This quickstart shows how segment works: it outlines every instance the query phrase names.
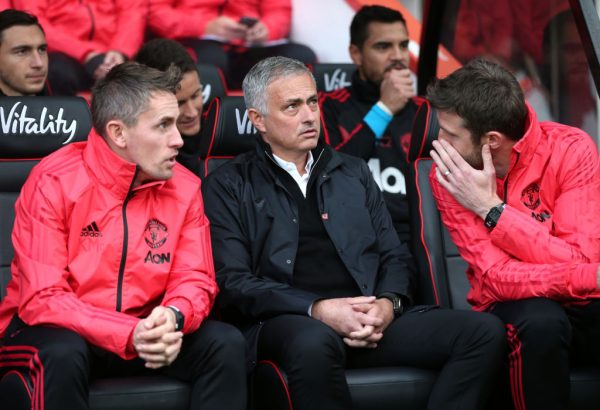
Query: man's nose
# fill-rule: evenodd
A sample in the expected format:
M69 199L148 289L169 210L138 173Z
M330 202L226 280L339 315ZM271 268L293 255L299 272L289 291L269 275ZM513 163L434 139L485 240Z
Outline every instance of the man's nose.
M183 146L183 141L182 137L180 133L176 127L173 127L174 129L173 133L169 141L169 144L171 147L179 149Z
M42 67L44 64L45 59L45 55L43 55L38 51L33 51L30 62L31 67Z
M196 110L192 102L192 100L188 100L187 102L180 106L180 113L185 116L188 117L194 117L196 114Z

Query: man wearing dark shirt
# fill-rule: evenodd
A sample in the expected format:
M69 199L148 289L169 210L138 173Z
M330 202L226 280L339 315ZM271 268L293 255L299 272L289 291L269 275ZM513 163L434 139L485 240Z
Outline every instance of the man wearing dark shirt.
M399 241L380 191L363 160L337 152L319 142L320 114L315 82L308 68L298 61L282 57L271 57L255 65L244 79L243 88L249 117L259 134L255 150L241 155L216 170L204 180L202 192L210 222L222 317L236 324L244 333L254 358L270 360L286 371L292 404L295 409L350 409L352 404L345 376L345 368L404 365L440 369L428 402L428 409L484 409L500 367L504 348L504 330L498 318L476 312L443 310L433 306L413 306L413 281L409 251Z
M409 39L405 20L399 12L382 6L365 6L358 11L351 24L350 31L351 42L349 51L356 68L351 86L320 95L324 124L324 138L335 150L359 157L367 161L375 179L382 191L401 241L409 240L408 208L404 175L407 171L407 153L412 122L418 106L413 100L415 94L413 81L409 68Z

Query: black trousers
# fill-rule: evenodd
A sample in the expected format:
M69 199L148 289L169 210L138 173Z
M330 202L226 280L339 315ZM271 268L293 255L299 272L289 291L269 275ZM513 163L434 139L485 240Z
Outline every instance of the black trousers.
M490 311L504 321L507 331L509 352L508 361L510 376L510 387L515 408L531 410L564 410L568 408L570 387L570 370L571 364L583 363L600 365L600 300L593 301L586 305L565 307L554 301L543 298L533 298L496 304Z
M345 368L356 368L404 365L438 370L439 374L430 396L427 408L439 410L474 409L487 409L487 401L495 386L506 351L504 330L500 321L491 315L474 312L427 308L411 310L392 322L376 349L351 348L346 346L341 338L330 327L315 319L297 315L283 315L266 321L260 331L258 343L258 360L271 360L287 373L288 385L294 409L335 409L346 410L353 407L345 377Z
M153 374L163 374L191 384L190 408L246 410L247 396L247 377L245 365L245 340L235 327L221 322L208 320L204 322L196 332L184 336L182 348L176 360L169 366L156 370L146 369L141 359L125 360L111 353L87 343L81 336L67 329L41 326L23 327L17 330L13 327L4 340L4 345L0 350L0 371L4 370L5 375L1 383L2 402L0 407L18 410L43 408L47 410L70 409L89 409L89 384L94 378L116 376L122 377ZM14 370L7 370L10 364Z
M260 47L262 46L249 47L233 45L212 40L188 39L181 42L193 49L197 57L199 63L213 64L219 67L223 72L227 81L228 88L233 89L240 89L243 79L248 71L259 61L268 57L275 56L282 56L292 58L300 61L306 64L315 64L317 60L315 53L308 46L290 42L282 44Z

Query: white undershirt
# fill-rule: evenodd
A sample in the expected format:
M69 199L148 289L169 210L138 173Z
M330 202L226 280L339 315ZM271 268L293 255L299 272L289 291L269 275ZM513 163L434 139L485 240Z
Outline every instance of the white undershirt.
M311 150L309 152L304 175L300 175L295 164L291 162L286 161L273 154L273 156L278 165L287 172L295 180L305 198L306 196L307 185L310 177L311 169L314 161Z

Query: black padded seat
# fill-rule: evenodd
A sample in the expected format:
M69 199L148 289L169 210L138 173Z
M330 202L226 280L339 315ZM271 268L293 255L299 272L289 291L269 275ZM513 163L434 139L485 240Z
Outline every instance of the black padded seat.
M351 63L317 63L310 67L315 78L318 91L327 92L333 91L340 88L346 87L351 85L352 78L353 74L356 69L355 65Z
M202 91L203 103L204 107L207 108L213 98L227 95L228 91L224 77L224 76L220 68L211 64L198 63L196 66L200 76L200 80L203 87Z

